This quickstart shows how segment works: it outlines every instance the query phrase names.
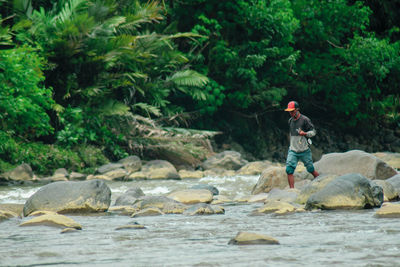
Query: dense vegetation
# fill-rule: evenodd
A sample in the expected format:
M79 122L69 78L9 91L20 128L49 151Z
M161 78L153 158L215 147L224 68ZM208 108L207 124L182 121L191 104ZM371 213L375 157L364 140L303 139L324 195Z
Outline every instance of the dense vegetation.
M281 112L288 100L296 99L311 116L321 123L349 133L362 130L373 132L382 127L395 128L400 127L400 38L399 1L301 0L239 0L235 1L201 0L170 1L82 0L34 1L26 0L0 1L0 170L4 171L21 162L29 162L37 172L46 173L50 168L67 167L78 170L89 169L108 160L117 160L129 154L139 153L143 155L162 154L164 145L189 148L201 158L205 151L196 150L192 139L181 144L174 136L181 136L177 127L221 131L242 143L244 147L262 149L267 146L268 138L285 126L287 116ZM213 132L203 132L204 137Z

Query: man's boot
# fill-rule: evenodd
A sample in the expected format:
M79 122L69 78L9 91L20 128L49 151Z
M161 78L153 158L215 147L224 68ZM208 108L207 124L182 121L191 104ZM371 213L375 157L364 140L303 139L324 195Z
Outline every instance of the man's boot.
M315 178L319 176L319 173L315 170L311 173L314 177Z
M290 188L294 188L294 176L295 175L291 174L286 175L288 176L288 180L289 186Z

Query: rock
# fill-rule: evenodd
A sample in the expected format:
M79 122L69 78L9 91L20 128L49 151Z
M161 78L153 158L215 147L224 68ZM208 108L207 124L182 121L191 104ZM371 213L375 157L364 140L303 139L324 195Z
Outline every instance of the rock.
M141 169L142 165L141 159L138 156L132 155L133 156L129 156L118 161L118 163L122 164L125 170L129 173L131 173L139 171Z
M183 169L178 172L181 179L199 179L204 177L204 172L202 171L193 171L183 170Z
M337 177L326 185L324 188L310 196L306 203L306 210L315 209L358 209L380 207L383 202L383 193L382 188L373 183L361 174L353 173Z
M208 205L210 204L202 203L198 203L200 204L196 204L187 209L184 213L186 215L192 216L197 215L207 215L220 214L224 214L225 212L224 208L220 206Z
M98 174L103 174L111 171L116 169L123 168L124 166L123 164L119 163L110 163L103 165L98 168L97 171Z
M142 168L141 172L144 173L147 179L180 179L180 177L176 169L172 164L167 161L163 160L154 160L147 162Z
M34 177L33 172L29 164L24 163L18 166L14 169L1 175L6 181L11 182L20 182L31 181L33 178Z
M18 217L18 214L8 210L1 210L0 208L0 222L7 219L12 218Z
M24 204L5 203L4 203L2 204L0 204L0 210L5 211L9 211L13 213L15 213L19 215L22 215Z
M375 217L382 218L400 218L400 204L388 203L384 203L380 209L376 211L375 216Z
M268 193L258 193L260 194L252 195L248 201L250 203L260 202L264 202L268 197Z
M273 188L268 194L266 201L274 201L291 202L295 202L300 191L296 189L282 190L277 188Z
M310 183L304 187L302 189L298 195L296 201L295 200L296 203L305 204L310 196L315 193L321 190L329 183L333 180L339 176L336 175L321 175L315 179Z
M31 214L28 215L31 217L35 217L45 215L49 215L58 214L57 212L51 211L47 211L43 210L45 211L39 210L41 211L36 211L31 213Z
M64 228L60 233L62 234L76 232L79 230L75 228Z
M67 182L57 182L46 185L42 187L28 199L25 203L23 211L24 217L35 211L42 210L54 211L60 213L83 212L83 213L90 212L97 212L106 211L110 205L111 197L111 190L102 180L89 180L91 181Z
M219 194L219 190L214 186L206 184L198 184L193 186L189 189L205 189L210 191L213 195L214 196Z
M33 218L20 224L20 226L25 226L44 225L57 227L68 228L74 228L79 230L83 228L82 227L79 223L76 222L72 219L66 216L54 213L55 214L47 214L36 217Z
M388 182L392 185L399 194L400 196L400 174L398 174L386 180Z
M165 214L183 214L189 207L190 206L178 202L174 203L168 202L170 203L167 203L163 206L162 211Z
M213 196L213 202L212 200L211 205L217 205L221 204L230 203L234 201L226 196L222 195L215 195L217 196Z
M74 181L78 181L85 180L87 176L84 174L76 172L71 172L71 174L69 176L69 180Z
M181 190L173 192L167 195L167 197L168 197L182 203L187 204L205 203L209 203L211 202L213 198L213 194L209 190L203 189L187 189L185 190Z
M121 168L117 168L107 172L103 173L104 176L108 177L107 180L117 181L118 180L123 180L127 177L128 173L125 169Z
M156 216L165 214L158 208L152 207L149 208L146 208L142 210L138 211L131 215L131 217L135 217L150 216Z
M256 162L251 162L240 168L236 173L238 175L257 175L261 174L264 170L272 166L272 163L269 161L254 161Z
M136 187L129 189L122 195L117 198L115 204L116 206L133 205L137 200L139 198L145 195L141 188L137 187Z
M144 197L140 197L133 207L139 210L140 210L151 207L156 207L162 210L164 209L165 205L179 204L183 204L179 202L167 197L163 196L142 196Z
M379 158L390 166L398 170L400 170L400 153L382 152L377 152L379 153L374 153L373 155Z
M399 194L392 184L391 184L385 180L373 180L372 182L376 183L379 186L383 189L384 198L384 202L393 201L398 200L399 196Z
M68 181L68 177L61 173L57 173L53 175L53 176L41 178L40 181L43 182L55 182L64 181Z
M86 180L98 180L111 181L112 178L108 176L104 175L88 175L86 178Z
M245 245L266 244L275 244L273 245L279 244L279 241L269 236L261 234L256 233L244 232L239 232L236 236L236 237L230 240L228 244L235 245Z
M138 224L130 224L132 225L127 225L121 226L116 228L115 230L131 230L142 229L146 229L146 227L142 225Z
M383 161L373 155L360 150L353 150L343 153L332 153L323 155L321 159L313 165L320 174L329 174L342 175L350 173L359 173L369 179L379 179L384 180L393 176L397 174L396 170L388 165Z
M288 185L287 175L284 167L270 167L262 172L259 179L257 183L252 190L251 194L267 193L273 189L274 188L284 189L289 186ZM298 180L297 176L295 174L295 180ZM295 185L296 187L296 182Z
M136 212L138 211L138 209L131 206L113 206L108 209L108 212L115 213L113 212L118 213L122 215L131 215Z
M206 170L208 170L214 168L220 168L228 170L235 170L235 171L239 169L248 163L247 160L243 159L240 153L235 151L231 151L227 150L227 151L222 152L215 155L209 158L201 164L202 168Z
M69 174L67 170L64 168L59 168L55 170L53 174L53 176L60 175L68 178Z
M143 180L147 179L146 173L139 171L140 172L135 172L130 174L130 175L127 176L127 180Z
M257 212L260 213L276 213L280 214L287 213L291 213L295 211L296 209L297 208L293 205L289 203L280 201L276 201L272 200L274 201L268 201L261 207L257 209Z

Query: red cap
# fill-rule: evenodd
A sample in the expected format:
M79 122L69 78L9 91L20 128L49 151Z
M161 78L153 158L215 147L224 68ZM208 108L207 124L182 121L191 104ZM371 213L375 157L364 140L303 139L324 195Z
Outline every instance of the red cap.
M299 106L297 102L295 101L290 101L288 104L287 109L286 107L285 111L292 111L299 108Z

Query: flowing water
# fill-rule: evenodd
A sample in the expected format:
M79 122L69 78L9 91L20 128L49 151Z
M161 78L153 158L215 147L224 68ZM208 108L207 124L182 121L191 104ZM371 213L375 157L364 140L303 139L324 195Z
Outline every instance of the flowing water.
M246 204L224 205L225 211L224 215L190 216L178 214L135 218L114 214L91 215L87 216L67 215L82 225L83 230L64 234L60 234L60 229L44 226L19 227L20 223L28 218L14 218L0 222L0 266L170 266L400 266L400 219L380 219L373 217L376 210L348 211L322 211L299 213L278 216L271 214L256 216L250 214L263 203ZM255 176L246 177L236 176L223 178L209 177L200 180L116 182L107 182L112 192L112 205L117 197L133 186L140 186L146 195L162 195L176 189L188 188L196 184L210 184L218 188L221 194L234 198L247 196L259 178ZM229 240L241 231L254 232L271 236L280 241L280 245L252 245L244 246L228 245ZM24 203L26 199L41 187L37 186L10 186L0 187L0 203ZM118 227L135 222L145 225L146 229L138 230L114 230Z

